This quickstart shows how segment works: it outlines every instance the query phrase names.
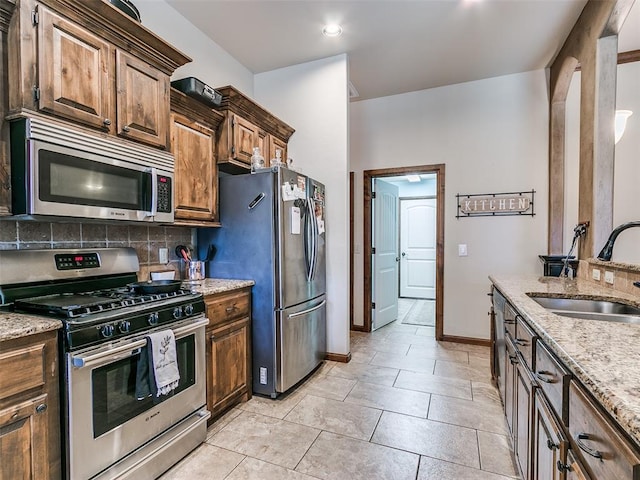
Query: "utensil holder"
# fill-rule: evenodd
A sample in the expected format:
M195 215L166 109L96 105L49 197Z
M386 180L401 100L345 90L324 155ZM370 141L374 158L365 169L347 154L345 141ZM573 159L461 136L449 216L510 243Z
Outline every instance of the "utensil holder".
M202 261L184 261L183 272L183 280L201 280L205 278L205 263Z

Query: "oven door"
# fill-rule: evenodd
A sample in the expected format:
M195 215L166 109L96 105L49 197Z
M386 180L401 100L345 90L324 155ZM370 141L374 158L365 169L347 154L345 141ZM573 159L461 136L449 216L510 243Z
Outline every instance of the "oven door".
M91 478L201 408L205 403L205 326L209 321L203 315L171 325L176 339L177 357L180 374L180 383L176 390L159 403L154 403L152 396L138 401L135 394L137 364L146 341L143 335L130 338L66 355L67 390L68 394L66 412L67 478Z

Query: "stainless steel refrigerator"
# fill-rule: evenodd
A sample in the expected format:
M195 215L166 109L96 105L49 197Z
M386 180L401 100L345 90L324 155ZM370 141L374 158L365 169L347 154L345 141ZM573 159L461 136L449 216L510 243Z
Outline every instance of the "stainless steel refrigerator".
M215 245L218 254L207 264L207 276L217 278L254 279L255 283L252 292L252 355L253 391L274 398L296 384L323 361L326 351L325 215L325 188L323 184L289 169L278 167L251 174L220 177L219 192L221 228L199 229L198 244L201 251L211 244Z

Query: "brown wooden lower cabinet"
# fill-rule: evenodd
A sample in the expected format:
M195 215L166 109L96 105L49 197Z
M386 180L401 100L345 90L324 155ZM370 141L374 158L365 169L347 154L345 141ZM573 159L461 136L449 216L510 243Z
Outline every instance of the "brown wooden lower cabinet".
M531 428L533 415L534 394L536 387L531 374L520 355L518 355L519 361L516 366L515 371L515 386L514 391L515 397L514 406L515 436L514 434L516 458L523 479L527 480L532 478L531 472L532 442Z
M206 330L207 340L206 358L207 368L207 406L212 415L210 423L231 407L251 398L251 346L250 289L244 289L204 297L210 322Z
M536 479L555 480L562 480L565 468L562 467L567 464L567 456L568 442L553 414L542 392L537 391L535 395L534 406L533 437L532 474L532 478Z
M58 480L61 474L58 380L57 333L53 331L0 343L0 480Z

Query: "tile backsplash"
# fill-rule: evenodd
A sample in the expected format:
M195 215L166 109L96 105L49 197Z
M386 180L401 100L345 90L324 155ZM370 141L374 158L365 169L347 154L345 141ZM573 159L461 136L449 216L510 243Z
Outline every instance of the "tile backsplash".
M640 288L633 285L636 282L640 281L640 265L619 263L617 262L607 262L591 258L586 260L580 260L580 264L578 270L578 276L583 279L587 280L602 286L634 295L640 295ZM613 276L613 284L607 283L605 277L607 272ZM600 274L599 281L593 278L593 269L599 270Z
M171 269L180 272L180 261L175 253L175 246L181 244L190 244L192 240L192 229L188 227L135 225L88 223L52 223L32 221L20 221L2 220L0 224L0 250L17 249L24 250L33 249L95 248L114 247L132 247L136 250L140 265L139 279L144 280L148 279L150 271ZM169 265L159 264L159 250L162 246L169 249ZM178 272L175 278L180 278Z

